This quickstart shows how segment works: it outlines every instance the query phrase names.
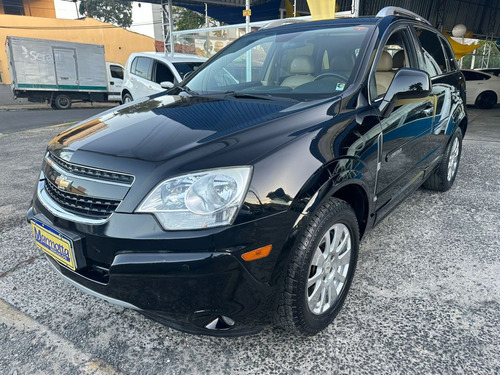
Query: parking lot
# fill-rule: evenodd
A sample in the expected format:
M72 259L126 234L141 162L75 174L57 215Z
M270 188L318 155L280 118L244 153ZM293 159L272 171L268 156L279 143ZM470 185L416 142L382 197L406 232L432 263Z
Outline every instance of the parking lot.
M184 374L188 373L219 374L430 374L500 374L500 106L492 110L484 111L469 107L469 128L464 140L461 164L455 184L448 193L436 193L420 189L362 240L356 276L344 307L332 325L321 334L308 338L294 337L270 326L255 336L224 338L188 335L165 327L138 314L86 295L59 279L33 244L30 227L25 219L47 142L65 127L45 127L0 136L0 374Z

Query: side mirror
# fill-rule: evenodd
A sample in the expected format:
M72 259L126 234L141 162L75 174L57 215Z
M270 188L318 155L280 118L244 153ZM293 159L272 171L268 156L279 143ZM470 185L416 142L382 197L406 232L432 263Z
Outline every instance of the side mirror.
M399 99L421 99L429 96L432 86L429 74L421 70L405 68L401 68L396 73L385 95L380 107L380 112L383 117L388 117L392 112Z
M164 81L160 83L160 86L165 89L169 89L173 87L175 85L172 82L168 81Z

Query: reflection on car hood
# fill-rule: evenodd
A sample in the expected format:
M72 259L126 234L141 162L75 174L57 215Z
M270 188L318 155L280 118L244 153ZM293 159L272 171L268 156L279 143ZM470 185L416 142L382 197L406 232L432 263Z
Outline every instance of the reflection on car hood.
M70 159L72 154L78 150L127 158L151 161L162 161L202 144L263 124L289 114L285 109L295 104L287 102L234 99L223 100L209 97L161 96L150 100L123 106L79 124L58 135L49 145L50 151L66 160Z

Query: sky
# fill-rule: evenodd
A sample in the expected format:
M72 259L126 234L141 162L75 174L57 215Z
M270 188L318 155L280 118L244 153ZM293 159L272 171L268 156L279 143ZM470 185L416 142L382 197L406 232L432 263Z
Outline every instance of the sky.
M133 24L130 28L130 30L154 38L154 34L152 10L152 4L141 2L132 2L133 14ZM66 19L76 19L82 16L78 12L79 1L75 3L71 1L63 0L54 0L56 11L56 17Z

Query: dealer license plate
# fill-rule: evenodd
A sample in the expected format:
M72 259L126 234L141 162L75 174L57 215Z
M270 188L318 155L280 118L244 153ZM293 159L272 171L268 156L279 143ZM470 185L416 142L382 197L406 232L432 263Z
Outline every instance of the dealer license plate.
M68 238L64 236L56 230L33 218L31 222L33 234L36 246L63 265L73 270L76 270L76 265L72 241Z

